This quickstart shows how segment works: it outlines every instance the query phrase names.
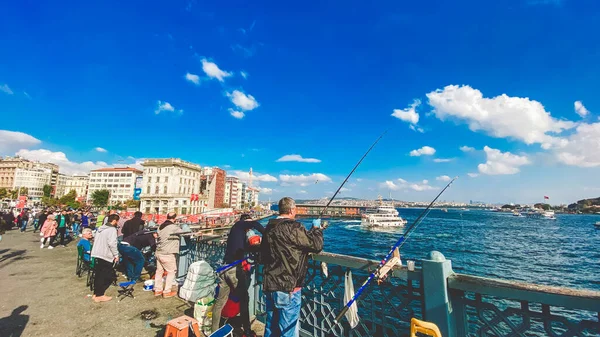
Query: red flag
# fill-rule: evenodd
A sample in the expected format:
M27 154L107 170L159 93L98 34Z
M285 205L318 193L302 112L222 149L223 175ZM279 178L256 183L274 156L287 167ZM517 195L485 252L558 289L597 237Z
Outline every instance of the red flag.
M544 199L549 199L549 197L548 196L544 196Z

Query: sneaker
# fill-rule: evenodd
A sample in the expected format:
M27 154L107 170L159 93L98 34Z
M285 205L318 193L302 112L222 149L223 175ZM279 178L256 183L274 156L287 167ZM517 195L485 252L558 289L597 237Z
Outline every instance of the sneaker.
M44 248L44 244L42 243L40 246L41 250L42 249Z
M54 247L52 246L48 246L48 249L54 249Z
M162 296L163 292L161 291L155 291L154 294L155 298L156 297Z
M172 292L164 293L163 294L163 298L168 298L173 297L177 295L177 292L171 291Z

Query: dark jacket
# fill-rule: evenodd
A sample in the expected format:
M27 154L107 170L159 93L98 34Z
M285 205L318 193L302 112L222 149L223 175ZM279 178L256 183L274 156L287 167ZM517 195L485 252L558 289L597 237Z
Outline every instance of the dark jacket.
M4 215L4 219L6 223L5 225L7 229L11 229L14 225L15 219L14 215L11 210Z
M65 227L68 227L70 224L70 219L68 215L64 215L60 214L56 216L55 219L59 227L60 227L61 219L63 216L65 219L64 223Z
M248 242L246 236L246 232L251 229L253 229L263 234L265 230L261 224L255 221L242 220L244 221L239 221L234 224L231 229L228 236L226 250L224 258L224 262L228 264L243 258L246 252L248 252Z
M264 266L264 281L263 290L271 292L276 291L291 292L297 287L302 287L304 282L308 267L308 254L321 252L323 248L323 230L316 228L307 231L305 227L300 223L291 219L279 218L270 220L266 228L261 246L261 261Z
M121 231L123 238L125 238L132 234L142 230L145 222L141 218L135 217L131 218L133 219L128 220L125 222Z
M141 250L145 247L149 246L154 248L156 242L152 232L147 231L143 229L123 238L123 241L128 243L132 246L140 250Z
M44 223L47 219L48 215L48 213L44 212L42 212L39 217L38 223L40 224L40 228L42 227Z

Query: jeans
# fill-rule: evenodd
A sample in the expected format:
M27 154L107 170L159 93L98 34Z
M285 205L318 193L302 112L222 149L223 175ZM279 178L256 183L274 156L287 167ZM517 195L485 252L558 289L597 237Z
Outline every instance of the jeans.
M57 230L57 235L52 237L50 244L51 245L53 245L58 236L60 235L60 245L65 245L66 227L59 227Z
M249 314L249 301L248 286L249 284L247 275L243 270L240 265L239 265L227 270L219 275L219 292L212 310L212 331L214 331L221 327L221 312L227 301L232 290L240 300L240 317L242 321L242 326L245 332L250 332L251 328Z
M77 223L73 223L72 226L72 230L74 235L77 236L79 231L79 224Z
M35 219L34 222L34 233L39 229L40 225L39 219Z
M22 220L21 223L21 232L24 232L25 231L27 226L28 220Z
M301 306L301 291L297 291L293 293L278 292L265 292L266 302L266 310L267 314L264 337L299 337L299 318Z
M140 278L143 266L145 261L144 257L139 249L130 245L119 243L118 246L119 253L121 254L126 267L126 275L129 281L136 281Z

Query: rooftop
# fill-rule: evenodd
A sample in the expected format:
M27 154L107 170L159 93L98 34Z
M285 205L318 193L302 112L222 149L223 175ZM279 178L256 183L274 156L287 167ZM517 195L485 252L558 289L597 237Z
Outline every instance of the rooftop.
M104 168L93 170L90 171L93 172L116 172L114 171L121 172L125 172L132 171L138 173L144 173L140 170L135 168L129 167L113 167L111 168Z

